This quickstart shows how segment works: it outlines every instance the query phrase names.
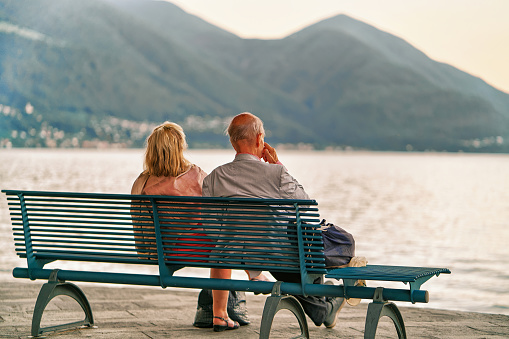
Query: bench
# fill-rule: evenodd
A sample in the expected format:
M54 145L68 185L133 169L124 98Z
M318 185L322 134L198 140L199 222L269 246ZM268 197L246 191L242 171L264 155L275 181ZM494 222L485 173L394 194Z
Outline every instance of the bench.
M36 337L46 332L82 326L93 327L95 323L90 304L81 289L70 281L206 289L233 290L260 293L272 293L267 298L263 312L259 338L268 338L274 317L280 309L290 310L298 320L302 337L309 338L307 323L302 306L292 295L307 295L370 299L365 324L365 338L374 338L379 319L386 315L393 321L400 338L407 338L403 318L393 301L428 303L428 292L419 288L425 281L442 273L451 273L448 269L372 265L334 269L325 268L317 202L313 200L297 200L154 196L116 194L78 193L2 190L7 196L13 227L16 254L27 259L27 267L14 267L13 276L17 278L49 279L41 288L33 313L31 334ZM223 268L301 273L302 283L215 279L200 277L176 276L175 272L185 267ZM76 299L86 315L83 321L41 328L41 321L44 310L49 301L60 294ZM399 281L409 284L409 288L398 289L378 287L356 286L357 280ZM91 262L89 271L49 268L44 266L52 262L76 262ZM125 273L125 265L153 265L155 274ZM343 281L343 285L312 284L313 279L322 276ZM94 263L106 263L107 269L98 269ZM220 250L225 241L232 247L225 251Z

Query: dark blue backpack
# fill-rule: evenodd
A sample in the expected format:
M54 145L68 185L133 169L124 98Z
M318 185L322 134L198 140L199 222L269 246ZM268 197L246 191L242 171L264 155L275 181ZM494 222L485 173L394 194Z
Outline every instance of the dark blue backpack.
M325 261L326 267L335 267L347 265L350 262L351 258L355 256L355 241L352 235L341 227L328 223L324 219L320 224L325 228L322 228L322 235L324 246Z

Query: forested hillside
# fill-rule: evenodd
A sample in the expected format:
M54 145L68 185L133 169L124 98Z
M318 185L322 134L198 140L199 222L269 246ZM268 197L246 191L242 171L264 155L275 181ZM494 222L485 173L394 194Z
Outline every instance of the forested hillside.
M188 135L190 145L196 147L223 147L228 145L223 132L228 118L242 111L251 111L265 120L269 142L291 144L304 143L316 148L347 147L380 150L427 150L509 152L509 95L493 88L481 80L445 64L436 62L401 39L343 15L327 19L280 40L243 39L210 24L167 2L143 0L15 0L0 0L0 146L98 147L141 147L152 126L166 120L174 121L183 125Z

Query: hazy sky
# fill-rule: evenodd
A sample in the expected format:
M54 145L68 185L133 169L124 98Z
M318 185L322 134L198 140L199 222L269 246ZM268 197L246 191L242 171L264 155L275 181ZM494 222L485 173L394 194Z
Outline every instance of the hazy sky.
M435 60L447 63L471 74L479 77L495 87L509 93L509 0L167 0L215 25L246 38L258 38L267 39L282 38L311 24L338 14L346 14L402 38Z

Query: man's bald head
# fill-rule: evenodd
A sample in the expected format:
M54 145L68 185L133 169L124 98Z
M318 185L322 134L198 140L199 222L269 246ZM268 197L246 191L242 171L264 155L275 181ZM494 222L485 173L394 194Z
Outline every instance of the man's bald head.
M235 149L239 141L243 140L243 142L256 143L257 136L260 134L264 137L265 133L263 123L259 118L252 114L248 112L244 112L239 114L232 119L227 130L227 134L229 135L231 142Z

